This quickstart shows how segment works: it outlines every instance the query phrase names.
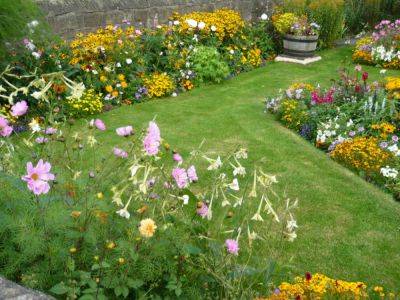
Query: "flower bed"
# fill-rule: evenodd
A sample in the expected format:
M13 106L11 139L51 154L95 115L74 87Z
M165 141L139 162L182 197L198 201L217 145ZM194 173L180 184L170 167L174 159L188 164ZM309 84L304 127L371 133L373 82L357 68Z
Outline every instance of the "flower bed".
M22 86L26 86L31 78L43 78L43 85L54 92L47 100L58 104L52 108L56 119L94 114L102 110L107 110L116 105L127 104L170 95L174 96L204 83L216 83L242 72L261 66L274 55L274 45L266 30L268 21L265 17L253 24L245 22L237 12L227 9L221 9L214 12L195 12L183 15L175 14L171 16L169 24L163 25L155 24L153 29L132 26L128 20L123 20L122 24L110 25L87 34L78 34L74 40L54 43L42 42L37 36L35 30L37 22L29 27L33 36L25 38L22 45L17 45L11 52L14 59L10 67L5 70L0 79L0 101L2 114L7 116L9 108L22 97L30 106L30 114L43 114L43 109L49 107L38 97L38 87L30 86L29 91L17 89ZM71 80L80 83L90 90L90 96L85 94L84 98L77 97L73 100L60 101L67 96L68 85L63 82L54 82L50 87L45 86L48 81L45 74L61 71Z
M397 199L399 199L398 178L398 170L400 153L398 142L398 108L399 86L400 78L394 77L384 78L379 82L369 82L368 73L362 71L361 66L356 66L354 75L345 70L340 73L340 78L334 81L333 85L326 90L303 83L296 83L274 98L268 98L266 102L266 110L274 113L285 126L296 131L302 136L313 143L319 148L327 152L329 156L367 179L376 183L392 191Z
M400 19L393 22L386 20L381 21L379 24L375 26L375 30L372 34L372 36L362 38L357 43L352 57L354 62L363 64L374 65L379 65L389 69L400 69Z

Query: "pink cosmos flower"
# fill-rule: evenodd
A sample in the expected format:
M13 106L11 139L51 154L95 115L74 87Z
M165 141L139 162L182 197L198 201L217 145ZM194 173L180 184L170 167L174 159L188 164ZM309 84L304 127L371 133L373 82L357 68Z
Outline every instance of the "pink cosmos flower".
M106 126L104 122L100 119L95 119L93 122L93 124L97 129L101 131L105 131L106 130Z
M362 68L362 66L360 65L356 65L354 68L355 71L360 72L361 72Z
M15 103L11 108L11 115L15 117L18 117L23 115L27 113L28 107L26 100Z
M178 153L174 153L173 156L173 160L179 163L182 163L183 161L183 160L182 156Z
M196 213L197 211L197 214L203 218L205 218L208 214L208 209L209 211L207 204L203 202L202 203L201 207L197 208Z
M144 139L143 141L143 145L145 150L148 155L157 155L159 151L160 141L161 143L160 131L156 123L154 122L149 122L149 126L147 130L147 134Z
M41 158L36 166L33 166L32 162L27 162L27 175L23 176L22 179L23 181L27 182L28 188L30 190L36 195L46 194L50 191L50 186L48 182L54 180L55 178L54 174L50 173L51 168L51 164L48 162L44 162Z
M57 133L57 129L52 127L49 127L45 129L44 132L44 133L48 135L52 135L56 133Z
M239 247L238 242L235 240L231 239L227 239L225 242L225 243L228 253L236 255L238 255Z
M197 171L196 173L195 165L194 167L193 165L188 168L187 172L189 179L190 182L197 182L198 180Z
M188 184L188 176L185 169L181 168L174 168L172 171L172 175L179 189L185 188Z
M8 120L0 116L0 136L7 137L12 134L13 128L10 126L9 125Z
M48 142L48 138L44 137L38 137L35 139L36 143L41 144L47 143Z
M128 156L128 153L125 151L119 148L115 147L114 146L113 151L114 155L118 157L125 158L129 157Z
M120 136L128 136L132 134L133 134L133 127L131 126L124 126L126 127L121 127L116 129L116 133Z

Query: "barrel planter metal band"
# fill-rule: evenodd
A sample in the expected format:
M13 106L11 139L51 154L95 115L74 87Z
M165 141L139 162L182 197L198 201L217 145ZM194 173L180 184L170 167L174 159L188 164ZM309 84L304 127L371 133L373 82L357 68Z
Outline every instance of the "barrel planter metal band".
M318 36L303 36L285 35L283 39L284 50L284 54L290 56L302 58L313 57L316 49L318 40Z

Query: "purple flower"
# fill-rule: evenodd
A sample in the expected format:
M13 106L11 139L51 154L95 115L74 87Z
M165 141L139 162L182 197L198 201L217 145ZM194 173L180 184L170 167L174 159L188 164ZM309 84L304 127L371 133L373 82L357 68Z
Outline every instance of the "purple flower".
M174 153L173 156L173 160L179 163L182 163L183 161L183 160L182 156L178 153Z
M131 126L124 126L126 127L121 127L116 129L116 133L120 136L124 136L125 137L130 135L133 134L133 127Z
M358 126L358 130L357 128L358 132L360 132L360 133L364 131L366 129L362 126L360 126L359 128Z
M8 120L0 116L0 136L7 137L12 134L13 128L10 126L9 125Z
M49 141L48 138L44 137L38 137L35 139L36 143L41 144L47 143Z
M187 187L188 183L188 175L185 169L181 168L174 168L172 171L172 175L178 187L179 188L181 189Z
M155 183L155 178L152 178L148 180L147 183L148 187L153 187Z
M11 112L10 114L14 117L18 117L23 115L27 113L28 107L26 100L15 103L11 108Z
M197 182L198 180L197 172L196 171L195 166L191 165L193 166L190 166L187 170L187 174L189 178L189 181L192 182Z
M236 255L238 255L239 247L238 242L235 240L231 239L227 239L225 242L225 243L228 253Z
M36 195L46 194L50 191L50 186L48 182L54 180L55 178L54 174L50 173L51 168L51 164L48 162L44 162L41 158L36 166L33 166L32 162L27 162L27 175L23 176L22 179L23 181L27 182L28 188L30 190Z
M392 137L392 141L397 143L399 141L399 137L397 135L393 135Z
M44 132L44 133L48 135L52 135L56 133L57 131L57 129L52 127L49 127L45 129Z
M128 157L128 153L125 151L119 148L115 147L114 146L113 151L114 155L121 158L126 158Z
M354 137L356 134L356 132L354 131L350 131L349 134L350 137Z
M206 203L202 202L200 207L198 207L196 211L198 215L202 217L203 218L205 218L208 214L208 207Z
M388 147L388 143L386 142L382 142L378 145L383 149L386 149Z
M156 123L154 122L149 122L149 126L147 130L147 134L143 141L143 145L145 150L148 155L157 155L159 151L159 148L161 139L160 135L160 131Z

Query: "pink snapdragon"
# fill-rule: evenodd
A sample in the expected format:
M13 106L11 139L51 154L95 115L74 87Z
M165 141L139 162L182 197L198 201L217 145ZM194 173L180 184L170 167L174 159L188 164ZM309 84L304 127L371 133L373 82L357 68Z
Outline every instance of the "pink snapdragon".
M187 171L187 174L190 182L197 182L198 180L197 171L196 173L195 165L194 167L193 165L189 167Z
M172 171L172 175L178 187L179 188L181 189L187 187L188 183L188 175L185 169L181 168L174 168Z
M313 91L311 94L311 104L315 105L316 104L332 103L334 100L334 96L333 98L334 93L334 89L330 89L326 94L319 94L318 91Z
M149 122L149 126L147 130L147 134L144 139L143 141L143 145L145 150L148 155L157 155L159 151L159 147L161 142L160 131L156 123L154 122Z
M0 116L0 136L4 137L8 137L12 133L13 129L11 126L9 126L8 120L3 117Z
M122 149L115 147L114 146L113 151L114 155L121 158L126 158L128 157L128 153Z
M10 113L13 117L17 117L22 116L26 114L28 110L28 105L26 101L24 101L26 100L15 103L11 108L11 113Z
M47 194L50 189L49 181L53 181L55 179L55 175L50 172L51 168L51 164L48 162L44 162L41 158L35 167L34 167L31 161L27 163L27 175L23 176L22 179L23 181L27 182L28 188L30 190L36 195Z
M183 161L183 160L182 156L178 153L174 153L173 156L173 160L179 163L182 163Z
M37 137L35 140L36 143L40 144L44 144L48 142L49 141L48 138L44 137Z
M236 255L238 255L239 247L239 245L237 241L232 239L227 239L225 242L225 243L228 253Z
M133 127L131 126L124 126L126 127L121 127L116 129L116 133L120 136L124 136L125 137L130 135L133 134Z
M49 127L45 129L44 132L44 133L48 135L52 135L56 133L57 133L57 129L52 127Z

